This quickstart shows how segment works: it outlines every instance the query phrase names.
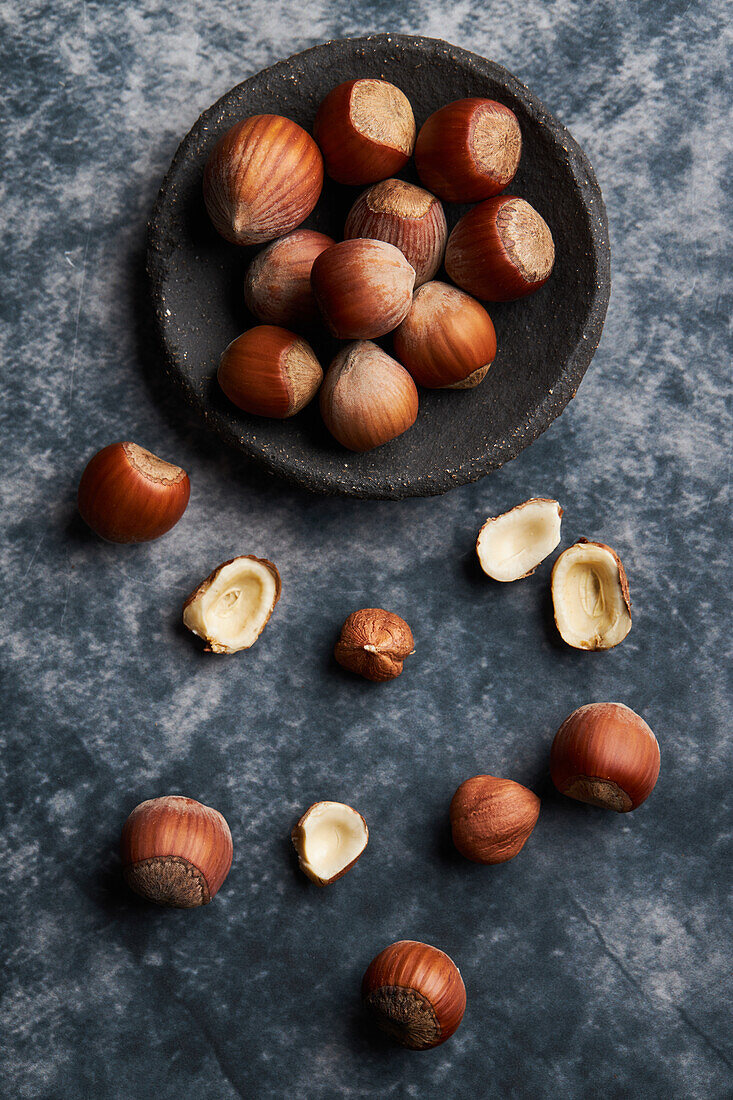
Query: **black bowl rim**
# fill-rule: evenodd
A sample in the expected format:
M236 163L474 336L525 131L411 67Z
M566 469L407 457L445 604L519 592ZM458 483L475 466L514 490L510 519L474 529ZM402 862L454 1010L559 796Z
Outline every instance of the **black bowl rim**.
M148 225L147 272L154 302L155 326L164 351L165 368L210 429L274 475L317 493L373 499L399 499L442 494L451 488L476 481L515 458L553 423L576 393L600 340L610 296L610 246L607 215L602 194L590 161L565 126L548 111L540 100L506 68L477 54L439 39L401 34L382 33L328 41L302 50L252 75L227 91L201 114L180 143L159 190ZM379 483L373 473L353 474L336 482L305 463L293 460L287 453L263 450L236 433L231 426L192 391L169 334L176 322L159 300L157 290L164 282L163 216L169 190L180 162L186 159L188 148L232 94L253 80L288 67L293 61L341 46L364 50L379 45L402 45L431 53L446 52L452 60L466 60L517 96L567 153L567 164L587 213L597 278L583 330L555 385L524 423L493 446L491 455L474 456L438 473L412 474L406 482L392 474Z

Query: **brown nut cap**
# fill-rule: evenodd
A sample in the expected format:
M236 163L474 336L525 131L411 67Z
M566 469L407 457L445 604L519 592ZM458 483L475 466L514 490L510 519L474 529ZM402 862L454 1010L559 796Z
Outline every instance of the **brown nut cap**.
M414 640L409 625L396 614L377 608L369 608L353 612L346 619L334 651L335 658L341 666L374 682L380 682L394 679L402 673L404 659L414 652Z
M456 847L466 858L474 862L493 865L509 861L520 852L535 827L540 809L540 800L532 791L516 782L487 775L478 775L462 783L454 794L449 811L453 840Z

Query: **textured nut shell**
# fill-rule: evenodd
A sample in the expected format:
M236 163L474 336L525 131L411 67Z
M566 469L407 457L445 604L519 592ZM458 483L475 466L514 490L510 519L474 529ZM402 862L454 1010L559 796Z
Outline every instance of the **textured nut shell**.
M222 354L217 374L218 384L229 400L239 408L254 415L278 418L287 418L297 414L313 399L323 379L323 371L310 345L306 340L285 328L269 325L259 325L242 334L229 344Z
M553 567L551 586L555 623L562 638L568 644L583 650L603 650L616 647L627 636L632 624L630 590L626 571L616 552L608 545L582 537L560 554ZM582 644L575 640L570 640L570 635L564 624L560 608L560 598L557 591L562 570L569 554L579 547L595 547L611 556L616 568L618 588L622 605L628 618L627 629L618 639L609 644L602 638L589 639Z
M410 309L416 273L397 247L386 242L366 239L354 239L337 243L319 255L312 266L311 282L315 296L324 318L333 335L340 339L370 340L388 333L398 326Z
M494 100L471 98L450 103L432 114L421 127L415 144L415 162L418 173L424 185L448 202L474 203L498 194L511 182L517 170L521 154L521 131L515 115L509 108Z
M227 822L219 812L192 799L179 796L165 796L141 802L129 816L123 828L121 839L121 857L126 879L131 887L153 901L177 907L188 908L208 903L216 894L226 878L231 866L233 851L231 834Z
M660 771L660 751L656 737L645 721L630 708L620 703L608 702L590 704L580 707L567 718L556 734L551 750L550 769L553 782L560 792L581 801L622 812L629 812L643 803L654 788Z
M474 207L460 219L449 236L445 258L445 268L450 278L465 291L484 301L506 301L518 299L541 288L550 276L554 262L554 246L551 231L539 214L524 200L511 195L502 195L487 200Z
M260 636L268 622L281 594L281 579L278 569L271 561L251 555L241 555L235 558L227 560L218 566L200 583L186 599L183 606L183 623L207 643L205 649L210 652L223 653L232 651L221 646L217 639L198 632L191 627L187 621L187 609L209 589L224 568L240 560L247 560L255 562L267 569L275 583L275 588L273 600L267 615L259 625L259 629L254 640Z
M342 83L332 90L321 103L314 122L314 136L323 154L328 174L339 184L362 185L379 181L394 175L406 164L413 150L416 130L412 109L404 93L388 82L370 79L362 79Z
M467 859L484 864L499 864L513 859L522 849L535 827L540 811L540 800L532 791L516 782L487 775L479 775L467 780L459 786L452 799L449 813L454 844Z
M353 205L346 220L344 235L346 239L372 238L384 241L398 248L415 271L415 288L434 278L442 262L447 240L447 223L441 202L428 192L402 180L389 179L376 184L362 194Z
M331 237L313 230L299 229L273 242L257 255L248 268L245 279L245 300L248 308L262 323L294 329L310 329L321 319L310 282L311 265L320 253L335 243Z
M362 1000L378 1025L404 1046L417 1050L429 1049L447 1040L458 1028L465 1012L466 992L459 970L449 956L433 946L416 941L404 940L390 945L373 959L364 975L362 983Z
M78 508L83 520L102 538L117 543L137 543L157 539L175 526L185 511L190 497L190 481L184 470L159 458L136 444L126 441L109 445L95 454L87 465L80 480L77 497Z
M283 235L300 225L316 206L323 184L323 163L321 154L312 137L296 123L282 116L266 114L250 116L227 131L216 144L206 164L204 175L204 201L211 220L218 232L231 243L245 245L262 243Z
M348 345L336 356L326 373L320 394L320 409L326 427L342 445L356 452L368 451L393 439L411 427L418 414L418 396L414 381L406 370L373 342L359 342Z
M432 281L425 284L415 292L409 313L394 334L394 346L397 357L418 383L429 388L451 388L482 372L472 385L481 381L496 356L496 333L490 317L482 305L461 290L443 282Z
M365 850L368 843L369 833L366 821L362 815L351 807L344 804L326 802L322 801L311 805L301 817L291 831L291 840L298 856L300 868L315 883L320 886L329 885L344 876L357 862ZM337 873L325 878L319 876L307 858L306 847L306 828L309 817L318 809L331 805L345 808L360 820L364 831L364 841L363 845L356 855L342 868Z
M404 658L414 653L414 640L411 629L405 621L396 614L378 608L369 608L353 612L347 617L334 651L334 657L341 666L374 682L381 682L393 679L402 674Z

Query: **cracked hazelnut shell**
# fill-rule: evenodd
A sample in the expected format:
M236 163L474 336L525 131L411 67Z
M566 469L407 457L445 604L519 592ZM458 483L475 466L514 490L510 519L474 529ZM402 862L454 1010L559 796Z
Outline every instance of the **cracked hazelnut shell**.
M419 384L431 388L466 388L477 385L486 375L496 355L496 334L491 318L483 306L464 292L446 283L431 280L415 292L410 310L394 334L394 348L397 358Z
M308 229L298 229L268 245L252 260L245 277L245 301L248 308L261 323L297 330L311 330L320 320L320 313L311 288L310 277L313 262L321 252L335 243L330 236Z
M331 801L321 801L310 806L291 831L291 839L298 856L300 868L314 882L320 886L329 885L343 876L352 868L367 846L369 835L368 828L364 817L347 804Z
M124 878L132 890L158 905L179 908L192 908L208 904L221 887L231 867L233 851L232 839L228 824L219 812L192 799L176 795L155 798L140 803L127 818L121 835L121 855Z
M553 783L560 792L574 799L621 813L633 811L646 800L656 784L660 769L660 750L656 737L645 721L630 708L620 703L604 702L581 706L565 720L555 736L551 750L550 771Z
M281 583L279 572L272 562L249 555L243 555L222 563L188 596L183 607L183 622L188 629L206 642L205 649L210 652L231 654L251 647L263 631L280 597Z
M439 1045L452 1036L460 1024L466 1008L466 990L458 968L448 955L433 946L416 941L404 940L392 944L374 958L365 972L362 983L362 1001L367 1011L378 1027L403 1046L413 1050L425 1050Z
M167 532L180 520L188 504L190 493L190 481L184 470L159 458L137 444L127 441L109 445L96 453L86 466L79 483L77 501L81 517L96 534L109 541L119 543L138 543L157 539Z
M323 372L319 362L309 343L301 337L286 329L271 325L259 325L247 331L231 342L221 355L217 376L219 386L232 403L242 410L255 415L274 418L288 418L297 414L313 399L322 382Z
M518 299L536 291L546 283L554 266L555 252L551 231L538 212L526 200L510 195L502 195L487 200L474 207L460 219L449 236L445 259L445 268L450 278L466 292L483 301L506 301Z
M328 175L338 183L349 185L365 185L393 176L402 169L413 152L416 130L412 107L402 91L388 81L366 78L341 83L325 97L318 110L312 131L323 155Z
M560 635L567 644L582 650L602 650L612 648L624 640L631 628L631 604L628 580L625 570L616 552L609 546L582 538L559 555L553 567L551 587L555 621Z
M326 427L343 446L355 452L365 452L392 440L410 428L415 421L418 411L418 396L414 381L406 370L376 344L368 341L360 341L349 345L337 354L326 373L320 394L320 409Z
M531 576L540 564L559 544L561 537L561 521L563 510L557 501L546 498L532 498L498 516L488 518L480 529L476 544L476 552L482 570L491 578L500 582L511 582Z
M311 284L323 317L332 334L341 340L370 340L384 335L393 330L403 320L410 308L415 278L415 271L398 248L388 242L366 239L352 239L338 243L321 253L314 261L311 272Z
M466 98L446 105L430 115L419 131L415 146L415 164L421 180L425 186L446 201L461 203L475 203L498 194L511 182L518 168L522 145L520 127L514 112L499 102L490 99Z
M540 811L540 799L530 790L517 782L488 775L479 775L463 782L456 791L452 799L449 812L453 841L457 849L466 858L477 863L493 865L510 861L521 851L535 827Z
M404 659L414 653L414 639L410 628L406 622L396 614L377 608L368 608L353 612L346 619L334 651L335 659L341 666L374 682L382 682L396 678L402 672Z
M349 212L344 229L344 239L370 238L384 241L398 248L415 271L415 288L434 278L442 262L447 240L447 224L442 205L436 197L424 189L399 179L388 179L376 184L360 195Z
M298 227L314 209L323 186L323 158L313 138L301 127L290 119L275 114L262 114L249 117L231 127L217 142L205 166L203 188L205 205L214 227L229 242L239 245L259 244L283 235Z

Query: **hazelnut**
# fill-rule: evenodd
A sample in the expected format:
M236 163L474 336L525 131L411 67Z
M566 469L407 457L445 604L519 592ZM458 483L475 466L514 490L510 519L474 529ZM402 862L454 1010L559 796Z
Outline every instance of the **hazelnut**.
M450 818L453 842L460 853L473 862L492 865L506 862L512 859L521 851L536 825L540 809L540 799L529 789L516 782L487 775L479 775L463 782L456 791L450 804Z
M366 847L369 835L368 828L362 815L346 804L330 801L322 801L312 805L302 816L292 831L291 838L299 859L300 868L314 882L320 886L328 885L340 878L355 864Z
M375 79L359 79L340 84L329 93L320 105L314 124L314 136L323 154L327 173L338 183L350 185L365 185L394 175L406 164L413 151L416 129L413 112L408 99L400 89L386 81Z
M404 318L410 308L415 278L415 272L398 248L386 242L366 239L351 239L334 245L320 254L313 263L311 274L312 287L321 311L332 334L340 339L373 339L392 331Z
M355 452L364 452L388 442L409 429L417 418L418 398L415 384L408 372L376 344L365 340L347 346L335 357L326 373L320 395L320 409L326 427L342 445Z
M551 779L561 793L577 800L622 813L634 810L646 800L656 784L660 769L660 751L656 737L645 721L631 709L620 703L607 702L585 705L574 711L561 726L553 741L550 763Z
M442 262L447 240L447 224L442 204L428 191L399 179L389 179L376 184L361 195L352 206L346 221L344 235L346 239L370 238L384 241L398 247L415 271L415 286L419 287L434 277Z
M492 99L468 98L448 104L431 115L420 129L415 146L415 164L421 180L429 189L446 201L464 203L474 203L498 194L511 182L517 170L521 154L521 132L516 116L508 107Z
M333 239L321 233L307 229L299 229L271 243L256 256L248 268L245 279L245 299L248 309L263 323L295 329L310 329L321 319L310 283L310 275L313 262L320 253L335 243Z
M624 640L631 628L631 603L627 576L619 557L609 546L582 538L558 556L553 568L551 586L555 621L560 635L567 644L579 649L600 650L612 648Z
M176 795L156 798L142 802L131 812L123 828L121 840L121 856L125 880L132 890L156 904L179 908L192 908L208 904L221 887L231 867L233 850L231 834L227 822L219 812L192 799Z
M217 374L219 385L227 397L239 408L251 414L276 418L288 418L302 410L314 397L323 379L323 371L311 347L304 339L285 329L269 325L260 325L249 330L231 342L222 354Z
M415 293L409 313L394 333L394 348L397 357L418 383L431 388L457 388L477 385L485 376L496 354L496 334L489 314L476 300L457 288L437 280L423 284Z
M375 682L388 681L402 674L404 658L414 653L414 640L409 625L396 614L377 608L369 608L353 612L346 619L334 651L335 660L345 668Z
M489 517L481 527L476 544L476 553L482 569L492 579L502 582L511 582L532 575L541 562L558 546L561 538L561 518L564 512L556 500L544 498L533 498L496 517Z
M449 238L446 251L445 266L449 277L464 290L482 300L493 301L513 300L534 292L544 285L551 273L555 257L554 242L549 228L537 211L525 200L509 195L503 195L487 200L474 207L458 221Z
M203 185L205 204L213 225L226 240L238 245L259 244L283 235L298 227L313 210L321 193L323 181L323 162L321 154L312 137L292 120L273 114L253 115L238 123L225 133L216 144L206 164Z
M221 564L197 587L185 601L183 609L183 622L187 628L207 643L205 650L216 653L233 653L251 647L264 629L280 597L281 585L279 572L272 562L251 556L240 556Z
M391 944L373 959L364 975L362 983L362 998L364 1006L378 1027L403 1046L413 1050L425 1050L439 1045L448 1039L460 1025L466 1006L466 991L458 968L448 955L433 946L415 941L406 940Z
M119 543L138 543L156 539L166 533L179 521L186 509L190 493L190 481L184 470L159 458L146 449L131 442L119 442L107 446L95 454L84 470L78 488L78 508L82 518L94 532L109 541Z

